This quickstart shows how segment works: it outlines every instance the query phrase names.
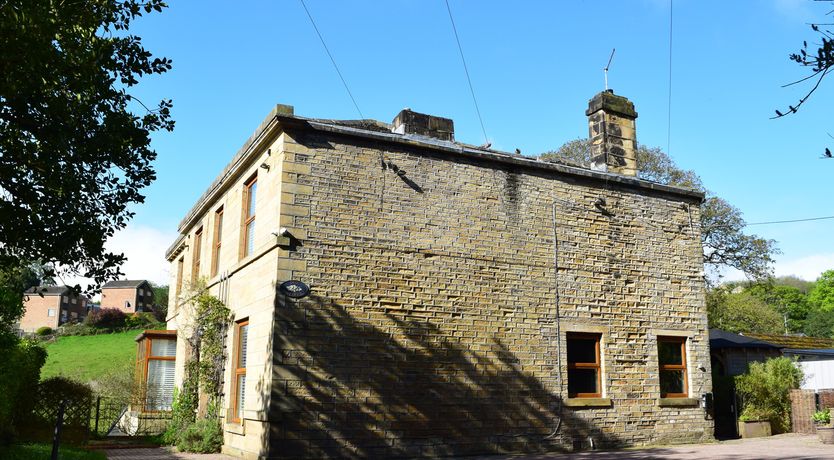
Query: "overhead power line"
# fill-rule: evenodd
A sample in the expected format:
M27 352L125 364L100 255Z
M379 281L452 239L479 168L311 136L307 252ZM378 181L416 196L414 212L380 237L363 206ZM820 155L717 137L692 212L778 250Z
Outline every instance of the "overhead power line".
M668 80L668 95L667 118L667 154L671 155L671 117L672 95L672 77L673 37L673 0L670 0L669 7L670 5L669 26L669 57Z
M305 0L300 0L300 1L314 29L334 67L350 98L361 119L365 118L361 111L340 70L335 60L325 42L311 14L304 1Z
M474 104L484 137L485 143L489 144L489 142L482 117L479 108L469 73L459 37L448 0L445 0L450 20L460 54L467 80Z
M834 219L834 216L823 216L821 217L817 217L797 219L787 220L770 221L749 223L746 224L747 226L760 225L776 224L791 223L813 221Z

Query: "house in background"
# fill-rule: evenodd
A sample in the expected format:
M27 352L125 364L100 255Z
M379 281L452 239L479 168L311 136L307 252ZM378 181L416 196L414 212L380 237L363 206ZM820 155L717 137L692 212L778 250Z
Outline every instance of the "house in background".
M591 98L587 112L592 148L591 170L456 142L452 120L403 109L390 124L373 120L343 121L299 117L290 106L278 105L181 221L178 237L165 254L172 268L168 329L186 329L193 321L185 292L194 280L205 279L206 290L226 303L234 317L228 332L221 413L225 452L245 458L391 458L564 450L712 439L713 422L700 404L711 385L699 213L702 193L637 179L635 109L629 100L608 90ZM179 339L175 379L182 383L186 342Z
M24 303L24 313L19 323L19 329L26 333L31 333L42 327L49 327L54 329L66 323L83 321L87 314L88 299L84 295L76 294L67 286L40 286L31 288L25 292Z
M149 312L153 310L154 296L153 290L149 282L145 280L118 280L116 281L110 281L103 285L101 289L101 295L100 308L116 308L127 314L139 312Z

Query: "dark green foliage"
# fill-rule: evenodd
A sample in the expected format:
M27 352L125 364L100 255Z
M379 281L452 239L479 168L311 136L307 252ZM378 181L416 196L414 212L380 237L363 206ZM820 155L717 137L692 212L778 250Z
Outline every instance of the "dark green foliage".
M164 443L170 445L174 445L178 444L180 437L188 427L195 423L199 401L197 371L197 364L194 360L186 362L182 387L175 390L172 406L172 417L162 438Z
M104 308L90 312L86 318L85 323L90 326L101 329L115 329L124 327L126 322L127 316L123 311L115 308Z
M812 310L809 314L806 320L803 331L808 336L830 338L834 336L834 311L822 310Z
M197 421L186 428L180 435L176 444L177 448L183 452L208 453L219 452L223 442L223 435L219 420L217 418L203 419L197 420Z
M24 340L18 343L0 348L0 378L0 445L6 444L16 435L16 427L19 422L30 414L34 404L35 393L33 389L37 387L40 376L40 371L46 359L46 353L43 348L33 342Z
M740 270L753 279L767 279L771 274L772 256L779 253L774 241L744 233L745 222L740 211L723 199L712 195L703 185L699 176L692 171L679 168L669 156L660 149L638 145L637 156L638 177L645 180L698 190L706 193L707 197L701 206L701 233L704 261L708 268L716 269L731 267ZM547 160L564 160L587 168L590 162L590 141L586 139L576 139L565 144L557 150L544 153L541 158Z
M217 298L204 291L194 298L195 309L194 313L195 325L183 325L182 330L191 330L192 334L187 338L192 355L186 359L184 376L181 389L176 393L172 410L172 418L163 437L164 443L176 445L182 451L207 453L219 451L223 443L218 414L222 389L223 367L225 360L224 347L225 331L231 318L229 309ZM208 395L207 407L198 419L199 393Z
M741 416L749 420L769 420L774 433L785 433L790 431L790 424L791 405L789 394L791 389L798 389L804 377L802 370L798 368L790 358L781 357L769 359L763 363L752 362L747 373L736 377L736 389L743 399L743 407Z
M748 286L745 291L778 311L780 315L787 318L787 326L788 332L793 333L802 332L804 328L806 319L811 311L811 307L805 294L796 287L777 284L779 280L773 280L773 282L755 283Z
M52 328L47 326L43 326L43 327L38 328L35 332L36 335L41 336L45 336L52 335L54 331L53 330Z
M24 312L24 291L39 284L42 265L22 262L10 264L4 267L0 261L0 349L4 346L11 346L16 340L16 335L11 326L18 321Z
M0 447L0 457L4 460L42 460L50 458L52 445L45 443L35 444L14 445L6 448ZM80 449L75 449L62 446L59 450L59 459L64 460L106 460L106 456L103 452Z
M782 317L775 309L758 298L745 291L739 292L734 292L724 286L712 289L707 292L707 308L709 327L716 328L735 333L779 333L783 331L783 322Z
M57 405L62 399L80 399L92 397L92 390L87 384L63 377L51 377L40 382L40 386L46 396L46 400L50 403L54 402Z
M138 313L135 313L126 317L124 325L126 329L164 329L165 324L158 321L153 313L145 312Z
M141 38L128 32L131 22L146 13L162 10L166 5L160 0L108 0L94 1L10 0L0 2L0 179L0 270L19 265L22 261L41 260L101 282L117 277L125 255L107 252L103 243L133 217L128 205L144 201L141 191L156 178L151 163L157 155L149 146L152 132L174 129L170 115L171 101L147 105L128 94L141 76L165 73L171 68L171 60L154 57L142 47Z
M159 321L164 322L167 317L168 308L169 286L167 285L159 285L153 284L152 287L154 294L154 302L153 310L156 317Z

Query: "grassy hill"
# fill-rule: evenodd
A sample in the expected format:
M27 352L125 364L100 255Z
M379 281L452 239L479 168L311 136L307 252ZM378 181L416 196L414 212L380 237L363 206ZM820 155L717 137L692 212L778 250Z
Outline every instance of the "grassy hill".
M46 346L48 356L41 373L41 379L59 375L82 381L90 381L117 369L121 368L135 361L136 353L136 343L134 339L143 330L135 330L125 332L87 336L75 336L61 337Z

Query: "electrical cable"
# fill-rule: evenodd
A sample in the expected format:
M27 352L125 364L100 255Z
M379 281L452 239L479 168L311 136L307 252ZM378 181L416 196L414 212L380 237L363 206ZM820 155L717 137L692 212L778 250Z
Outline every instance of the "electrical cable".
M488 144L489 142L482 117L479 108L473 87L468 69L458 34L448 0L445 0L450 20L460 54L467 80L474 104L484 137L484 141Z
M825 220L834 219L834 216L824 216L820 217L816 217L797 219L788 220L768 221L761 222L747 223L746 226L761 225L777 224L790 223L803 222L810 221Z
M313 18L304 1L305 0L299 0L302 5L324 48L334 67L358 113L361 119L365 118L361 111L340 70L335 60L325 42Z
M670 0L669 31L669 57L668 80L668 94L667 117L667 146L666 153L671 155L671 117L672 95L672 66L673 46L672 48L673 40L673 0Z

